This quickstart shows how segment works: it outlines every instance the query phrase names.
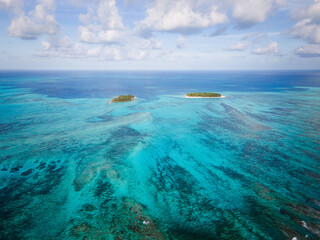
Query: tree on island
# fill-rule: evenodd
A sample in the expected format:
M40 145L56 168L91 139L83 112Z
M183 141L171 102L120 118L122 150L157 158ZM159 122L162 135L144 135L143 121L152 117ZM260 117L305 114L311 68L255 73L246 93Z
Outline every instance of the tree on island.
M186 96L191 97L221 97L222 95L218 93L206 92L202 92L198 93L187 93Z
M131 100L135 97L132 95L121 95L118 97L113 99L112 102L124 102L133 101Z

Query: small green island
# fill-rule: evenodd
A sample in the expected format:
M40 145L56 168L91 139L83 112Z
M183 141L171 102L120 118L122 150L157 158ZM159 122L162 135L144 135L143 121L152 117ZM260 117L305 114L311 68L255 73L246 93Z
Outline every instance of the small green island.
M116 103L119 102L128 102L133 100L134 98L134 96L132 95L121 95L118 97L113 99L112 102Z
M198 97L211 98L217 98L222 97L222 95L218 93L206 92L202 92L198 93L188 93L187 92L186 97L194 98L192 97L196 98Z

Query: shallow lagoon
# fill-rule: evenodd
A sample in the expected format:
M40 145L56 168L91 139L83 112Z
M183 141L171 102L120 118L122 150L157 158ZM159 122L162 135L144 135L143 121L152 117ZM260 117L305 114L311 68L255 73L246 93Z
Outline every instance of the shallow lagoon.
M0 239L293 239L318 239L320 235L320 72L82 72L0 72L0 219ZM186 99L183 94L192 91L209 91L220 92L227 97L219 99ZM139 98L127 103L107 104L111 99L121 94L133 94Z

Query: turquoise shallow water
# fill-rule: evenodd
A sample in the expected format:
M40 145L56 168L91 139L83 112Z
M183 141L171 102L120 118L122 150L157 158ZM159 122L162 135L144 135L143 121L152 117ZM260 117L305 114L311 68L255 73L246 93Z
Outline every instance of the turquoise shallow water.
M225 73L221 72L191 73L176 72L170 73L119 73L39 72L1 72L0 77L0 239L7 239L294 239L320 239L320 72L271 72ZM186 91L220 91L226 97L219 99L188 99L183 96ZM109 104L111 98L121 93L137 95L137 99L128 103Z

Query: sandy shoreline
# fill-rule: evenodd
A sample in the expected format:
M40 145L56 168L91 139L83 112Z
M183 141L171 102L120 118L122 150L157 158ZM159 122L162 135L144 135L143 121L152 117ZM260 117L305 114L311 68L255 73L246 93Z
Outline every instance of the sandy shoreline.
M185 96L185 98L224 98L227 96L215 97L195 97L189 96Z

